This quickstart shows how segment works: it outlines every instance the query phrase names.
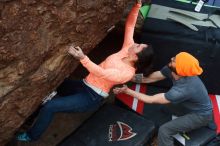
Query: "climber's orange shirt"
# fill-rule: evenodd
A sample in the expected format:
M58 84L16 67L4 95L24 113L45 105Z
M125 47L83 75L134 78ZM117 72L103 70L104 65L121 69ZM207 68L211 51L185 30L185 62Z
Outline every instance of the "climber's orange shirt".
M125 27L125 33L123 45L121 50L118 52L107 57L101 64L97 65L91 61L90 60L87 56L81 60L80 61L85 68L90 72L88 76L85 78L86 82L98 88L103 90L104 92L108 93L113 86L118 84L122 84L131 80L135 73L135 68L126 64L122 61L122 58L127 57L128 53L128 49L134 44L133 36L134 32L134 28L136 23L139 10L141 6L140 4L135 4L137 5L134 5L128 16Z

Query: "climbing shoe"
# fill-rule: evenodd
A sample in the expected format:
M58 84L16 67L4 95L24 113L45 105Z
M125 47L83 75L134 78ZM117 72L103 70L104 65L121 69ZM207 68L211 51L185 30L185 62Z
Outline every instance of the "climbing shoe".
M28 142L32 140L31 139L26 132L24 133L22 133L17 136L17 140L20 141Z

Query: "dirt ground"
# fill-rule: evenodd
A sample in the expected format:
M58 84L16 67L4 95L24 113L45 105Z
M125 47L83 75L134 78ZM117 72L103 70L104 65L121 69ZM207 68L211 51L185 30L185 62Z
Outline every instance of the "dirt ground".
M59 114L60 113L56 114L54 119L49 127L46 132L42 135L41 139L35 142L29 142L31 143L23 142L19 142L15 140L13 140L7 145L10 146L54 146L76 129L76 128L80 126L80 124L88 118L92 113L81 113L79 114L73 113Z

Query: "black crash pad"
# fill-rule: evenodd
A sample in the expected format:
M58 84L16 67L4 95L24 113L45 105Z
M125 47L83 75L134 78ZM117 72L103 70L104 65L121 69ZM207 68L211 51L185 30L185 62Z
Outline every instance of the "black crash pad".
M138 115L133 112L121 108L114 105L105 105L88 120L75 132L71 134L60 143L59 146L120 146L142 146L146 145L148 141L152 138L154 131L154 123Z
M172 118L172 114L167 112L167 106L159 104L144 104L143 114L142 116L147 119L153 122L155 126L156 131L158 130L159 126L160 126L165 123L171 120ZM156 87L157 86L152 86L148 85L146 94L149 95L153 95L155 94L167 92L168 89L164 88ZM128 106L116 98L115 99L115 104L123 108L129 109L131 110ZM132 112L134 112L133 109Z
M207 144L206 146L220 146L220 135L219 135L216 137Z
M202 128L197 129L183 135L184 134L180 134L182 138L182 140L186 143L184 144L185 143L180 143L179 140L174 139L176 140L176 145L179 146L207 146L207 143L211 141L212 139L216 137L216 133L215 130L210 129L206 127L202 127Z

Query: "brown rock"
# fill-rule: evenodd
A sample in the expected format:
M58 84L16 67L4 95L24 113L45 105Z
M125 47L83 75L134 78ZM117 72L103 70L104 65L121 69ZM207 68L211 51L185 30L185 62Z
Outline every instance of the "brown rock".
M71 56L67 55L67 51L68 45L72 43L81 47L87 53L97 45L107 34L107 30L115 24L121 19L123 10L127 4L128 0L95 0L91 1L85 0L43 0L39 1L35 0L23 0L19 1L9 0L0 0L0 87L0 145L4 145L13 135L25 120L41 103L42 98L57 87L76 67L78 63Z

